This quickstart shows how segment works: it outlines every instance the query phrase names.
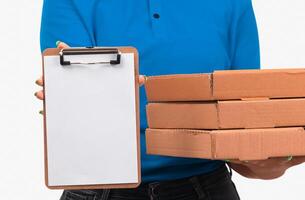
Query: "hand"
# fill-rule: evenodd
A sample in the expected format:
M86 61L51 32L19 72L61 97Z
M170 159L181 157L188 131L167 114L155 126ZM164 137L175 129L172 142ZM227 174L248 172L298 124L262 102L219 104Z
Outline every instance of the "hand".
M305 156L300 156L298 157L291 157L271 158L266 160L256 161L243 161L233 160L229 161L228 165L238 173L243 176L249 178L258 179L262 179L266 180L275 179L280 177L285 173L287 169L305 162Z
M40 100L44 100L44 95L43 90L42 90L35 92L35 96ZM63 49L64 48L69 48L69 46L63 42L58 41L57 44L57 48ZM145 82L145 76L141 75L139 77L139 83L141 87ZM40 86L43 87L43 78L42 76L38 79L37 79L35 83ZM43 114L43 110L39 112L41 113L39 114Z

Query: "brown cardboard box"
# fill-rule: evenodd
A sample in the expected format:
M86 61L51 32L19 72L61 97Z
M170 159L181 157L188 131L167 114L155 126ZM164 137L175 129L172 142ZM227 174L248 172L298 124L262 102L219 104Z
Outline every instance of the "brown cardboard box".
M191 100L195 101L206 100L213 100L211 83L212 79L210 74L184 74L180 75L173 75L157 76L153 76L147 77L145 84L145 88L148 101L152 102L153 101L185 101Z
M300 126L305 126L305 98L298 99L272 99L274 100L259 99L248 101L240 101L242 100L232 101L204 102L195 102L157 103L149 103L147 106L147 115L148 125L150 128L199 129L226 129L249 128L262 128L277 127Z
M146 129L147 154L151 154L180 157L198 158L222 160L227 159L252 160L264 160L271 157L298 156L305 155L305 132L303 127L295 127L291 128L282 128L260 129L227 130L216 130L212 131L176 129Z
M191 74L156 76L147 77L147 80L145 84L146 92L148 101L153 102L176 101L195 101L218 100L233 100L247 98L255 98L259 97L268 98L280 98L305 97L305 69L268 69L265 70L239 70L217 71L212 74Z

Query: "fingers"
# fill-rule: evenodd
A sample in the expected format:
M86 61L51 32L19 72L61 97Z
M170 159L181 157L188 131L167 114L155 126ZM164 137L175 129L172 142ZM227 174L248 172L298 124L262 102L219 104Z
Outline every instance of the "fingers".
M285 161L281 158L270 158L272 159L262 160L261 161L257 160L239 163L241 161L234 161L238 163L229 163L230 166L236 171L243 176L250 178L253 178L267 180L275 179L281 177L289 167L287 164L283 164Z
M229 163L238 164L244 164L244 161L237 160L233 159L234 160L223 160Z
M139 78L139 84L140 86L144 85L146 80L146 76L142 75L140 75Z
M37 79L35 83L40 86L43 86L43 77L42 77L38 79Z
M66 43L59 41L57 41L56 44L57 48L63 49L64 48L69 48L69 44L68 46Z
M59 41L57 41L56 44L57 48L63 49L64 48L69 48L69 47L66 43ZM35 95L38 99L43 100L44 100L44 95L43 90L41 90L37 92L36 91ZM43 76L41 77L38 79L37 79L35 83L40 86L43 86ZM45 111L41 110L40 109L39 114L43 114L42 115L45 113L43 112Z
M44 95L43 90L41 90L37 92L36 91L35 95L38 99L43 100L44 99Z
M267 168L276 166L280 167L281 166L287 166L287 163L288 161L286 157L285 158L279 157L275 157L277 158L271 158L264 160L258 160L248 161L246 164L249 166L264 168Z
M299 157L294 157L288 162L292 165L290 166L295 166L301 164L305 162L305 156L297 156Z
M232 163L242 165L250 167L253 167L258 168L256 167L263 168L268 167L276 165L280 166L285 165L287 165L287 162L289 162L285 156L285 158L279 157L275 158L271 158L264 160L254 160L246 161L234 160L230 160L227 162Z
M57 41L56 44L57 48L61 48L59 49L65 48L69 48L69 44L68 46L66 43L59 41ZM43 86L43 77L42 77L38 79L37 79L35 83L40 86Z
M57 41L56 44L57 48L61 48L60 49L64 48L68 48L70 46L65 43L60 41ZM43 77L39 77L41 78L37 79L35 83L40 86L43 86Z

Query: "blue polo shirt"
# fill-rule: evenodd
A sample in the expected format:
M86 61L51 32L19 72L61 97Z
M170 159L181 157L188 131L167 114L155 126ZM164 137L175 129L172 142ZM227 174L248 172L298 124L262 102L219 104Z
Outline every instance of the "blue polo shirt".
M55 46L57 40L63 41L72 46L133 46L138 49L140 60L140 73L144 75L157 75L191 73L204 73L216 70L245 69L260 68L258 33L251 0L123 0L44 0L41 29L41 50ZM224 164L224 162L201 159L179 158L160 156L147 155L145 146L145 130L147 126L145 106L147 102L144 87L140 89L141 154L142 168L142 182L169 180L181 178L212 171Z

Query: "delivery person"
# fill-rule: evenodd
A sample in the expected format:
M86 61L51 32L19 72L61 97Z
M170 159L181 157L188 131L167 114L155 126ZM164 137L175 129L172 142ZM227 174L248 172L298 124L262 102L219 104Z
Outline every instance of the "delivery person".
M140 60L140 73L146 75L156 75L211 72L215 70L260 69L260 62L258 33L251 0L155 0L44 0L41 30L41 50L55 46L57 40L58 48L66 48L68 43L72 47L103 46L133 46L138 49ZM193 200L197 199L210 200L238 200L239 196L231 179L231 174L225 165L225 161L214 161L202 159L179 158L148 155L146 153L144 131L147 127L146 115L145 111L146 99L144 88L141 86L140 95L141 149L142 183L137 189L85 190L64 191L61 200L145 200L149 199L168 200L174 199ZM261 179L271 179L279 177L290 167L302 163L305 159L301 157L295 158L290 157L271 159L264 161L243 162L231 161L228 165L245 177ZM43 99L43 93L40 91L35 94L39 99ZM36 83L42 85L41 77ZM143 75L139 81L143 83Z

